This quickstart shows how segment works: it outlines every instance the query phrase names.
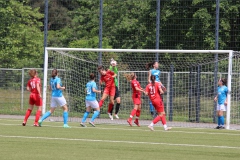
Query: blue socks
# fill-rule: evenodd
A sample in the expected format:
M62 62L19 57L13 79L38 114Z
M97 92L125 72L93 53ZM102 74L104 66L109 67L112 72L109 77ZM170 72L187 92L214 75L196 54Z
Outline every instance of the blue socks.
M97 118L100 113L100 111L94 111L94 114L92 115L91 122L92 122ZM82 119L82 123L85 123L86 120L90 113L91 112L85 112Z
M89 114L89 112L85 112L82 119L82 123L84 123L86 120Z
M221 124L221 120L219 116L218 117L218 126L222 125Z
M49 117L51 114L51 112L49 111L45 113L40 120L42 121Z
M154 106L153 106L151 101L149 102L150 108L150 112L154 112Z
M221 125L224 126L224 116L221 116Z
M224 126L225 120L224 121L224 116L219 116L218 119L218 126Z
M67 124L68 120L68 113L69 112L65 111L63 113L63 118L64 124Z
M92 115L91 122L93 122L98 116L100 112L101 111L94 111L94 114Z

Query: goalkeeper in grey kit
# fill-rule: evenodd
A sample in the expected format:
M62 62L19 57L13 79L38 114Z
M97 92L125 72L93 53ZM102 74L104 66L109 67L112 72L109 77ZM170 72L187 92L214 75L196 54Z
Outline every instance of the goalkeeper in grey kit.
M121 102L120 95L118 88L118 81L117 77L114 78L115 88L115 92L114 101L115 99L117 103L115 109L115 114L114 114L117 119L119 119L118 114L120 106L120 100ZM117 63L112 57L110 64L109 70L113 71L115 74L118 74L118 69L116 65L117 65ZM113 119L113 114L112 116L113 110L112 108L111 113L109 113L109 117L112 121Z

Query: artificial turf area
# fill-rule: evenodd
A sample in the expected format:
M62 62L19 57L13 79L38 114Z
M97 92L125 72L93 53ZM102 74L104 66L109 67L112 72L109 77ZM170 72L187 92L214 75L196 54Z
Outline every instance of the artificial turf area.
M155 127L155 131L150 131L146 126L138 127L130 127L127 125L112 125L100 124L93 128L89 125L85 128L80 127L78 123L69 122L70 128L62 128L62 122L43 122L43 127L32 127L32 119L24 128L21 124L22 120L10 119L0 119L0 159L3 160L73 160L79 160L83 159L90 160L125 160L129 159L144 160L148 159L177 160L211 160L222 159L226 160L231 159L240 159L240 130L223 130L184 128L174 128L170 131L164 131L159 125Z

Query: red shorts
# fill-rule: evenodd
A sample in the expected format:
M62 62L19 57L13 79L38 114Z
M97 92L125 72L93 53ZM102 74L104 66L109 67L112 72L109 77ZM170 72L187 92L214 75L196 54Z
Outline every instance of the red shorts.
M39 97L39 94L30 94L29 100L29 104L31 105L42 106L42 98Z
M162 101L160 100L161 101L157 100L153 100L152 103L152 104L157 112L164 112L164 105Z
M141 95L139 95L133 94L132 96L133 104L136 105L140 105L141 103Z
M112 87L105 87L104 92L106 94L110 96L115 96L115 86L110 86Z

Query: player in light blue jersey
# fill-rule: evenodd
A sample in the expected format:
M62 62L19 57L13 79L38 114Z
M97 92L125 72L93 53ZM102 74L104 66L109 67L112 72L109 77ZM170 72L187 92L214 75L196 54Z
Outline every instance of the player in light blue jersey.
M86 105L86 111L83 116L82 121L80 124L82 127L86 127L85 123L87 118L91 111L91 108L95 110L93 115L92 116L91 121L88 123L95 127L94 122L94 121L98 116L100 113L100 108L98 103L96 99L96 93L101 93L101 91L97 90L97 87L95 81L95 74L91 73L90 76L90 80L86 85L86 92L87 94L85 99Z
M218 127L217 125L216 129L222 129L226 128L224 126L224 119L223 112L227 111L226 110L227 104L227 97L228 89L226 85L227 84L227 80L225 78L221 78L218 82L218 94L214 99L217 103L218 120Z
M55 110L57 106L61 106L63 109L63 119L64 123L63 127L66 128L70 128L67 123L68 121L68 109L66 101L62 93L62 89L63 90L66 88L62 86L61 80L58 76L58 72L57 69L53 69L55 70L52 70L52 77L50 81L50 86L49 88L52 92L51 105L51 109L43 115L41 119L38 122L39 126L41 126L43 121L52 114Z
M161 83L162 88L165 92L166 90L166 89L162 84L160 80L160 76L161 72L158 68L159 68L159 65L157 61L154 61L146 64L146 69L149 70L148 81L148 83L151 83L151 80L150 79L152 75L154 75L156 79L155 81L159 83ZM150 107L150 112L153 117L157 116L156 115L156 113L153 105L152 104L151 100L149 103Z

